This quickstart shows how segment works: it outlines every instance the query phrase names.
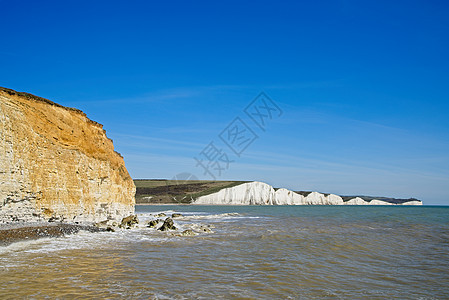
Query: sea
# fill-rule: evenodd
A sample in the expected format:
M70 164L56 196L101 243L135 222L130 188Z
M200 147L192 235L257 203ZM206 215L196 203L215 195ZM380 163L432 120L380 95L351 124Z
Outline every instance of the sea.
M217 299L449 299L449 207L414 206L246 206L147 205L135 207L141 224L135 229L96 233L82 232L62 237L20 242L0 248L0 298L9 299ZM165 232L146 227L145 223L155 218L158 213L167 214L179 213L183 216L173 219L178 230ZM189 229L197 235L185 236L179 234Z

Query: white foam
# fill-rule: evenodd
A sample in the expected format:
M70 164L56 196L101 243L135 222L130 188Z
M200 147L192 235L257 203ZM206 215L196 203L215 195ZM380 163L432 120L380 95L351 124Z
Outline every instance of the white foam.
M192 220L190 219L199 220L205 220L224 219L230 219L239 218L243 218L245 217L238 213L224 213L223 214L219 214L199 215L194 215L186 216L188 215L181 217L175 219L180 220Z
M39 239L31 240L27 240L16 242L6 246L0 246L0 255L2 255L12 253L17 253L25 251L30 248L33 247L39 246L50 241L51 241L52 238L41 238Z

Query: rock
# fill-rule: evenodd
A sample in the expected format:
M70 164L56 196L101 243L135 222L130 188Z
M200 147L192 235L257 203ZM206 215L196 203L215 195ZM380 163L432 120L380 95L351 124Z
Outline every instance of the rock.
M201 226L200 229L200 231L207 233L213 233L213 231L207 226Z
M159 220L152 220L147 223L147 227L151 228L155 228L159 223Z
M162 217L164 217L167 215L164 213L160 213L154 216L157 218Z
M105 221L98 222L93 225L98 228L102 228L106 229L108 226L108 224L109 220L103 220Z
M131 215L127 217L122 219L122 221L120 227L123 228L129 229L133 227L137 224L139 223L139 221L137 215Z
M173 213L172 216L172 218L176 218L183 217L183 215L179 213Z
M126 168L122 156L114 151L113 143L106 135L102 125L91 120L80 110L64 107L49 100L25 93L18 92L0 87L0 222L11 222L11 215L21 221L39 221L50 219L53 215L70 220L75 218L77 222L96 222L106 219L120 220L124 217L134 213L134 203L135 185Z
M59 221L59 218L58 218L54 216L53 216L49 218L48 221L49 222L55 222Z
M115 228L119 227L118 226L118 223L112 220L105 220L94 224L95 227L106 230L107 231L115 232Z
M165 231L171 230L175 230L177 229L174 225L173 219L169 217L167 218L166 218L163 224L158 230Z
M185 230L179 235L184 236L195 236L196 234L193 230L187 229L189 230Z

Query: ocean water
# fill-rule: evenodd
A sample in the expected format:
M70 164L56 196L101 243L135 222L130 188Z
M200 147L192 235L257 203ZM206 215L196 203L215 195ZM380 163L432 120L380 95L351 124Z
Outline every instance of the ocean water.
M80 233L64 237L16 243L6 247L0 247L0 298L52 298L201 299L442 299L449 299L449 207L333 206L136 206L142 227L111 233ZM154 213L181 213L184 217L174 220L180 230L210 228L213 232L203 232L195 236L177 236L175 232L162 232L142 226L144 222L154 218Z

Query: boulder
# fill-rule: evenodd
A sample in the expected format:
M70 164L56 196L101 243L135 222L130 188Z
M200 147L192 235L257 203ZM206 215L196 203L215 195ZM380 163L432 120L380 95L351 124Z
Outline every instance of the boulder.
M183 217L183 215L179 213L173 213L172 216L172 218L176 218Z
M166 218L163 224L158 230L165 231L171 230L175 230L177 229L174 225L173 219L169 217L167 218Z
M160 220L152 220L147 223L147 227L151 228L155 228L159 223Z
M49 218L48 221L49 222L55 222L59 221L59 218L55 216L53 216Z
M195 236L196 234L193 230L187 229L189 230L185 230L179 235L184 236Z
M98 222L93 225L96 226L98 228L106 229L108 226L108 224L109 220L103 220L105 221Z
M201 226L200 229L200 231L207 233L213 233L213 231L207 226Z
M133 227L137 224L139 223L139 221L137 215L130 215L130 216L123 218L121 223L120 227L123 228L129 229Z
M106 231L115 232L115 228L118 227L118 223L113 220L103 220L105 221L98 222L94 224L95 227L106 230Z

